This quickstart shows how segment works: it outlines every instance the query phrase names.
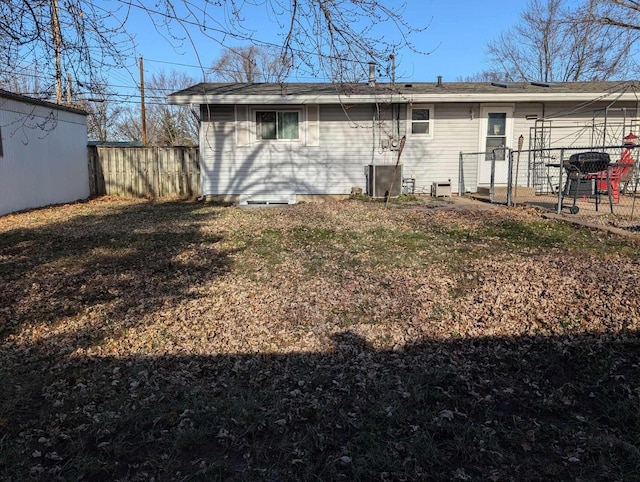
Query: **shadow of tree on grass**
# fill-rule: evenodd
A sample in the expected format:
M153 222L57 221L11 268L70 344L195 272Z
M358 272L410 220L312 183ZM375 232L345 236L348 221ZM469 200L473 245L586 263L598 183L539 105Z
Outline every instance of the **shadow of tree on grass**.
M146 354L140 347L125 350L121 356L96 354L90 350L116 336L126 341L129 332L155 316L163 320L150 328L162 330L164 311L177 303L200 302L199 284L215 281L231 271L233 250L221 232L201 227L202 209L209 220L222 212L212 207L164 204L161 210L151 205L108 207L100 214L82 216L3 232L0 238L0 271L2 275L0 341L0 480L274 480L635 480L640 466L640 342L637 332L621 329L616 332L494 338L421 338L392 350L376 350L353 331L335 334L332 347L317 352L205 354L182 352ZM286 233L319 246L338 235L321 229L306 231L288 225Z
M278 355L182 356L50 359L29 354L28 361L3 368L2 441L1 475L13 479L116 480L355 480L542 480L633 480L640 464L638 394L640 376L637 368L639 343L637 334L546 339L538 338L460 340L448 341L424 340L397 351L376 351L351 331L336 335L334 352ZM24 377L24 373L39 373L37 377Z
M53 323L80 315L93 317L96 321L86 333L70 333L71 339L56 342L76 347L80 339L87 338L86 342L98 342L112 327L112 321L121 319L129 311L152 312L173 300L197 297L194 290L197 285L220 276L229 270L228 256L236 250L219 248L221 236L201 230L201 217L197 213L203 205L165 202L160 210L152 203L105 207L106 211L53 222L40 226L5 231L0 238L0 273L4 281L0 296L4 321L0 326L0 341L15 332L25 320ZM207 215L208 221L218 216L215 210ZM128 317L134 323L135 317Z

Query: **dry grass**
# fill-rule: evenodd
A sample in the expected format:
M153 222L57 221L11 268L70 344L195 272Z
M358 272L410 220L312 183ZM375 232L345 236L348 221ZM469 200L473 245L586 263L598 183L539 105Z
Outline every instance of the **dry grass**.
M0 217L0 480L454 480L635 480L640 469L640 383L638 328L640 324L639 242L543 219L532 210L468 211L444 203L383 205L356 201L266 209L225 208L192 203L103 200Z

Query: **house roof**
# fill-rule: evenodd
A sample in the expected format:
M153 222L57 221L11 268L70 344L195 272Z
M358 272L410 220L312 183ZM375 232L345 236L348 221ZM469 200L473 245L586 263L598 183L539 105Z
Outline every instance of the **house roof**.
M5 89L0 89L0 98L10 99L28 104L42 106L49 108L66 111L83 115L87 115L87 112L81 109L76 108L64 105L54 103L30 97L25 95L19 94L4 90Z
M171 94L166 98L170 104L311 104L391 102L398 103L475 102L534 102L557 101L588 101L597 99L639 101L640 84L632 81L603 82L529 83L501 83L455 82L432 83L420 82L390 84L386 83L377 83L372 88L368 84L356 83L347 84L317 83L200 83L186 89Z

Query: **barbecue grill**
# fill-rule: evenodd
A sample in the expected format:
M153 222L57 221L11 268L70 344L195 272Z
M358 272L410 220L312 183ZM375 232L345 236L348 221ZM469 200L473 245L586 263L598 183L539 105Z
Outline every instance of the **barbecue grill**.
M563 164L567 174L563 195L573 197L573 204L570 208L571 214L577 214L579 209L576 205L578 195L587 196L594 196L596 211L598 211L599 199L600 195L605 193L608 194L612 213L613 211L608 167L611 163L609 154L602 152L585 152L571 155L568 161ZM606 191L599 190L597 181L598 173L606 172Z

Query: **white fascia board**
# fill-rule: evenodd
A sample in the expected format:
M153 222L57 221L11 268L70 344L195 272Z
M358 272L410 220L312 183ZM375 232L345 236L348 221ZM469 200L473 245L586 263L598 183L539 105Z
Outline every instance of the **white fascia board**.
M542 93L496 94L464 94L442 95L434 95L430 94L424 95L417 94L410 97L406 97L410 102L431 103L462 103L466 102L483 103L506 103L529 102L540 102L575 101L580 102L601 100L606 101L616 100L617 101L638 101L640 98L633 93L628 93L621 95L617 93Z
M365 104L379 102L406 102L405 96L392 95L360 95L356 96L342 95L289 95L285 96L271 95L252 95L248 96L234 95L221 95L217 96L213 95L184 95L167 97L167 103L177 105L202 104L258 105L268 105L275 104L279 105L324 104Z
M555 92L551 93L506 93L494 94L480 93L458 94L395 94L391 95L387 93L360 95L291 95L284 96L274 95L208 95L204 94L194 95L171 96L167 98L168 103L176 105L205 104L256 105L264 105L275 104L279 105L324 104L354 104L383 103L445 103L538 102L576 101L581 102L598 100L635 101L639 100L635 93L571 93Z

